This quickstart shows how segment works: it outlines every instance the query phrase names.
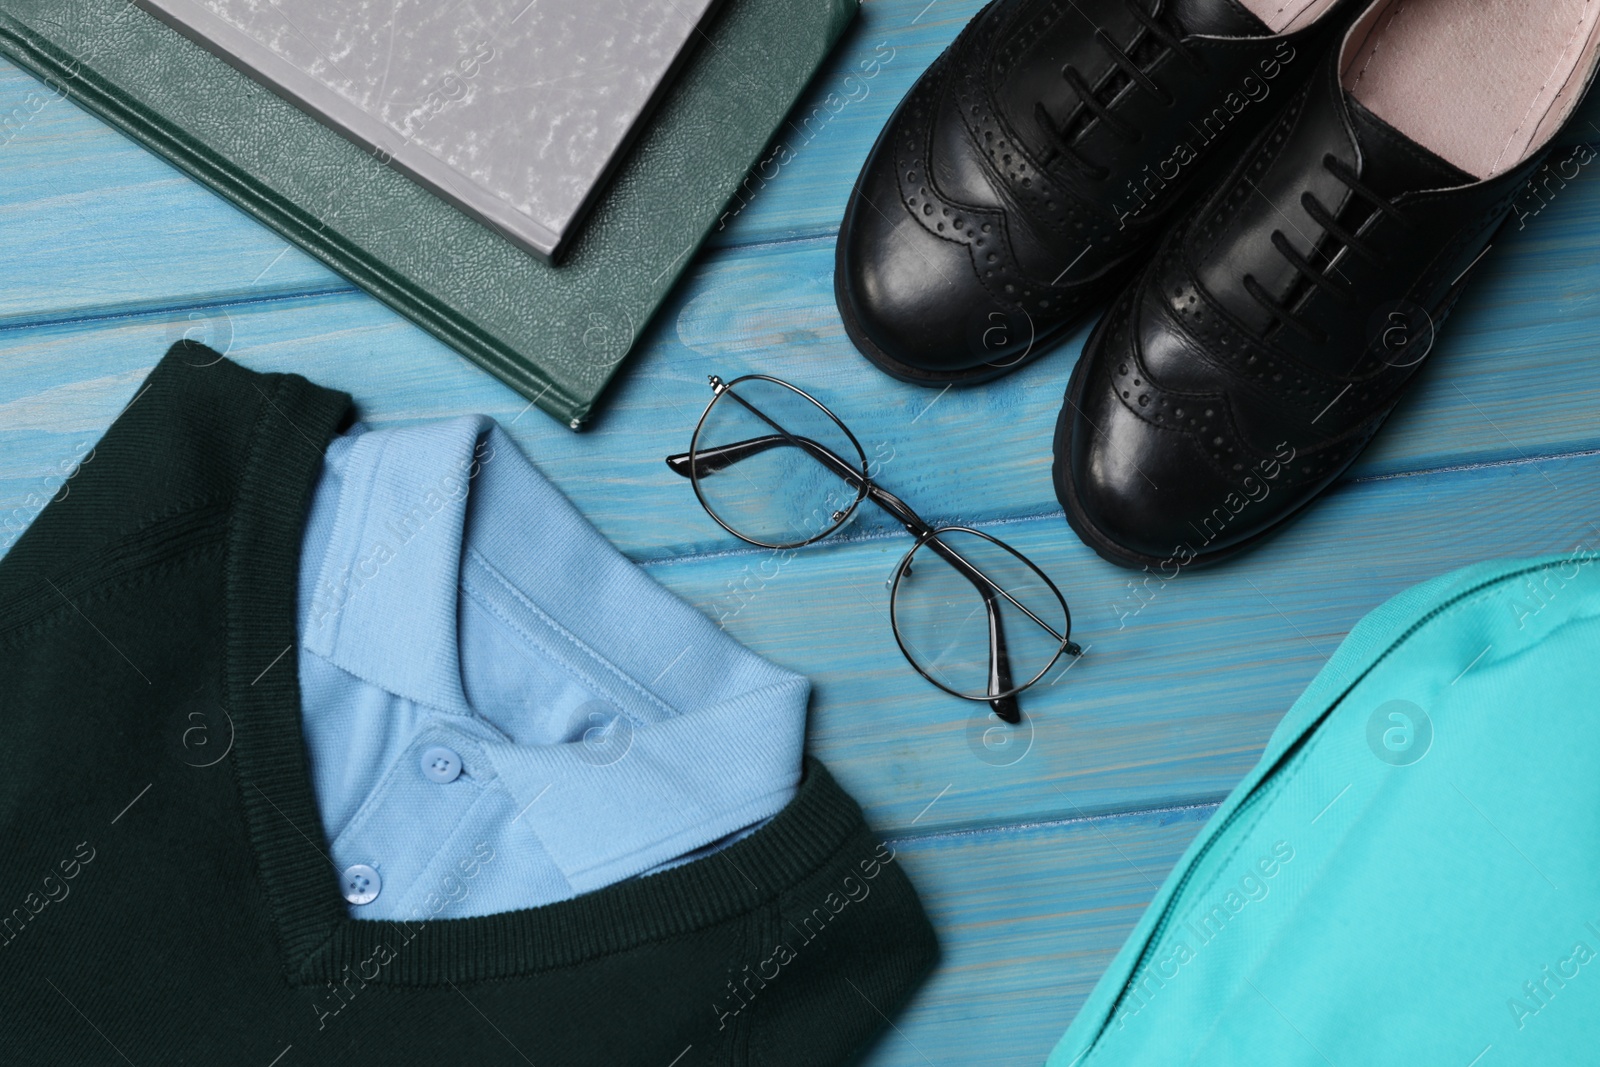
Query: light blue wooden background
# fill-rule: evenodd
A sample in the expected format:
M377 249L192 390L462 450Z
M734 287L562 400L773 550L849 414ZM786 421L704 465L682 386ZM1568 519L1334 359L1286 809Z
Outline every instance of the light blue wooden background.
M1278 718L1359 617L1405 586L1474 560L1600 545L1600 292L1595 291L1600 195L1586 172L1495 249L1474 280L1421 382L1356 469L1307 518L1257 552L1225 567L1142 587L1080 546L1065 525L1049 484L1050 431L1084 332L1025 371L987 388L940 393L899 385L874 372L846 341L831 299L833 238L849 188L875 134L908 87L979 6L978 0L870 0L784 136L793 158L771 182L758 182L662 311L593 430L574 436L448 349L157 159L0 62L0 551L9 546L175 338L192 335L256 370L292 370L354 394L370 421L393 424L481 410L494 415L609 538L751 647L816 680L809 739L902 854L938 926L946 955L938 972L865 1059L879 1065L1039 1065L1180 852L1254 758ZM760 370L790 378L825 397L884 465L882 480L931 519L980 525L1034 556L1068 593L1086 658L1025 697L1035 735L996 756L968 735L976 707L938 693L905 667L887 626L885 579L908 540L867 514L849 537L781 565L723 535L660 460L683 446L708 393L704 378Z

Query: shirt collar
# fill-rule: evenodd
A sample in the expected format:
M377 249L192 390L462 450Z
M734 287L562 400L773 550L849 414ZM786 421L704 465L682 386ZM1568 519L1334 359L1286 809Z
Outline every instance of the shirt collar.
M301 638L307 649L363 680L409 700L457 714L471 713L461 682L456 623L459 567L471 482L480 474L479 439L493 422L483 417L464 417L428 425L373 431L358 426L328 449L323 477L338 480L337 501L329 529L308 531L306 551L321 551L322 563L308 602L302 595ZM407 640L395 640L400 625L406 628Z
M499 597L509 619L521 611L570 645L576 663L609 692L625 715L597 749L590 739L543 746L496 741L485 748L527 823L578 893L636 874L776 813L798 784L809 682L756 656L657 583L608 543L486 417L464 417L429 425L353 432L328 449L324 477L338 479L336 504L307 523L305 574L314 566L318 581L301 595L301 633L306 649L370 684L448 714L473 715L462 681L457 624L463 582L481 599Z

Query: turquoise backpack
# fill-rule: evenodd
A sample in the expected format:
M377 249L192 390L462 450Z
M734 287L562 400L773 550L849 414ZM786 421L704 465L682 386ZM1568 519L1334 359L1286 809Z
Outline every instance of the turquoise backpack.
M1600 572L1594 551L1560 557L1468 567L1402 593L1362 620L1280 723L1256 768L1235 789L1186 852L1052 1054L1048 1067L1254 1067L1600 1065Z

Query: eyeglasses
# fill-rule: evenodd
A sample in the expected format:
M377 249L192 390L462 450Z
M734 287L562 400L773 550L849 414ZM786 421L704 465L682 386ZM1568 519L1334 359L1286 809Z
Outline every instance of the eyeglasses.
M756 373L725 382L715 375L708 378L714 395L695 428L689 451L667 457L667 466L690 480L701 505L722 528L749 544L776 550L793 550L824 539L848 523L863 500L871 500L916 538L889 578L890 620L898 646L915 670L938 688L963 699L987 703L1005 723L1022 721L1017 695L1044 676L1064 652L1075 657L1083 652L1070 638L1070 615L1066 601L1050 578L1016 549L981 531L959 526L931 527L900 499L874 482L860 441L825 405L795 385Z

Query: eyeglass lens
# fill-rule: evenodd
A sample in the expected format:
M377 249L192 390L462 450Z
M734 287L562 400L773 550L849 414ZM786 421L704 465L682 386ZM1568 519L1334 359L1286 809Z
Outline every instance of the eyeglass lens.
M945 528L916 547L903 564L893 588L892 617L903 650L919 671L943 688L969 699L987 699L993 695L989 649L993 639L1003 642L1010 665L1010 690L1022 689L1043 675L1064 649L1069 626L1067 610L1058 592L1035 566L1001 542L972 531Z
M813 451L818 446L834 453L860 472L865 460L857 443L827 411L796 390L766 379L743 379L732 384L717 396L701 421L692 446L695 486L703 505L728 528L747 540L773 547L792 547L824 537L848 521L862 488Z

